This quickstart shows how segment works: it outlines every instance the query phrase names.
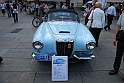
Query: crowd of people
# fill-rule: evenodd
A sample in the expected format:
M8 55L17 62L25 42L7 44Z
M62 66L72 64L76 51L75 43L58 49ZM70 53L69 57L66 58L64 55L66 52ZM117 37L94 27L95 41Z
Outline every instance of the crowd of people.
M23 3L23 6L21 2L17 3L11 1L7 1L5 2L1 2L0 6L2 14L3 17L8 16L8 18L13 17L15 23L18 22L18 14L20 11L21 13L23 8L26 9L26 5L27 4Z
M124 11L122 8L121 9L122 3L120 7L120 4L117 5L116 3L116 7L114 4L114 3L111 2L110 5L108 4L110 6L107 8L106 4L108 3L105 2L103 2L101 1L107 1L105 0L97 0L100 1L102 2L102 5L101 9L103 10L106 15L109 15L107 14L108 12L109 11L109 12L110 14L111 6L112 7L114 7L114 9L112 8L114 11L113 11L115 15L113 16L117 18L115 19L119 19L120 16ZM89 13L91 12L92 5L89 3L88 3L86 8L85 11L86 12L84 16L85 16L85 26L87 24L88 20ZM110 10L109 10L108 9L110 9ZM106 30L107 32L107 29Z
M2 14L3 17L8 16L8 18L13 17L14 19L15 24L17 21L18 23L18 13L22 13L20 12L24 11L28 14L31 14L38 15L38 13L40 9L40 8L42 5L43 3L44 5L44 14L46 11L47 13L49 9L53 8L53 4L51 4L36 2L32 1L28 2L16 2L16 3L11 1L7 1L5 2L1 2L0 6Z
M0 7L2 11L2 16L5 17L7 13L8 18L13 17L14 19L15 24L17 21L18 23L18 13L20 13L24 10L27 14L32 14L36 16L39 16L40 18L40 23L42 23L42 17L50 10L48 9L52 9L54 5L52 3L42 2L37 2L33 1L27 2L16 2L16 3L11 1L7 1L5 2L1 2ZM67 3L64 3L61 9L73 9L74 11L74 3L71 3L71 6L69 7L65 4Z
M110 3L110 6L107 8L106 13L103 7L102 6L102 2L98 0L93 0L93 7L90 6L92 5L88 4L86 9L84 10L88 13L87 14L85 18L85 25L86 25L90 22L91 22L91 26L89 26L89 30L92 34L94 37L96 41L96 47L98 47L98 43L100 34L102 29L105 29L105 31L110 30L111 30L110 26L111 26L113 19L113 18L117 16L117 15L116 6L115 8L114 3ZM118 13L120 14L119 17L117 17L118 19L117 26L114 36L113 44L115 47L117 42L117 47L115 60L114 63L113 68L114 69L110 70L109 75L113 75L118 73L121 63L122 58L124 51L124 42L122 41L117 41L116 38L116 34L117 34L119 30L124 30L124 13L122 12L123 13ZM107 20L107 24L105 27L105 23ZM122 35L124 35L123 33ZM123 9L124 11L124 8Z
M111 26L113 19L113 18L117 16L116 9L114 5L114 3L110 3L110 5L105 12L105 5L103 6L102 4L106 4L104 3L99 0L93 0L93 6L90 5L92 4L87 4L87 8L85 10L86 14L85 17L85 25L88 26L89 26L89 21L91 25L91 21L92 23L93 24L89 27L91 32L94 37L96 41L96 47L98 47L98 42L100 33L103 28L106 30L104 31L111 30L110 26ZM107 24L105 27L105 22L107 22ZM117 18L119 19L120 16ZM121 16L122 13L120 13Z

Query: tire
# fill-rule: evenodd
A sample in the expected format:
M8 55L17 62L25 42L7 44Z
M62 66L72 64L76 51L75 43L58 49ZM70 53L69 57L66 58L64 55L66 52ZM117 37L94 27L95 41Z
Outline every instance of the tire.
M40 23L40 18L39 17L35 17L32 21L32 24L35 28L39 27Z

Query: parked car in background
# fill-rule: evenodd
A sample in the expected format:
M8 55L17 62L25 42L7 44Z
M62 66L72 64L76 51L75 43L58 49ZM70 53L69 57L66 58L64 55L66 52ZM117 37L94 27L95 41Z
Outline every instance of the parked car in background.
M34 52L32 54L35 60L42 61L50 61L52 60L52 56L68 56L69 60L70 58L85 59L91 59L95 57L94 54L95 44L95 40L91 33L90 32L87 28L88 27L84 26L80 20L76 11L68 9L50 9L48 13L47 17L45 17L45 21L39 26L35 33L33 37L33 39L32 43Z
M81 9L84 10L87 8L87 4L90 4L92 7L92 1L88 1L88 2L82 5Z

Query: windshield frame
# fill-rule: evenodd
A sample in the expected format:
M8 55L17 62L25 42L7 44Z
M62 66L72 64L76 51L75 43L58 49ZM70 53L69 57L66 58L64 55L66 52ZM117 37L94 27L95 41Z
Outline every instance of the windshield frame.
M47 15L47 20L48 22L57 21L67 21L70 22L68 21L72 22L80 22L80 20L76 11L68 9L50 9ZM73 19L72 21L69 20L53 20L50 18L53 18L53 14L52 16L53 13L56 14L60 15L59 14L61 15L65 13L66 15L65 14L66 19L68 18L68 19L70 18L74 18ZM67 16L67 14L70 14L70 16L68 17ZM71 17L71 15L72 15L72 16Z
M77 22L78 20L77 19L77 15L74 13L66 12L62 12L58 11L60 12L53 12L48 14L48 21L64 21L73 22Z

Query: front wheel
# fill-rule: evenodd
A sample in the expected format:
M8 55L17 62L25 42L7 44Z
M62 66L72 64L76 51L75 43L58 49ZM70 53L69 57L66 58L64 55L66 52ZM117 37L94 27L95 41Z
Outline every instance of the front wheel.
M32 24L35 28L39 27L40 23L40 19L37 17L36 17L32 20Z

